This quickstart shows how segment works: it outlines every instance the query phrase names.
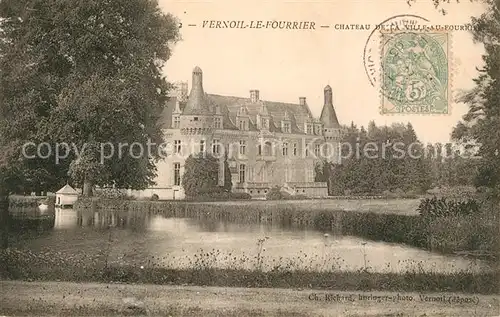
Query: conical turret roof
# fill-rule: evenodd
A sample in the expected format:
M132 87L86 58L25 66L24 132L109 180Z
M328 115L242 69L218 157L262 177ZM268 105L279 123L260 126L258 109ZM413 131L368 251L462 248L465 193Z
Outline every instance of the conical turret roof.
M323 124L325 128L339 128L340 126L332 101L333 98L331 86L327 85L324 90L324 104L320 118L320 120Z
M184 109L183 114L192 115L208 115L212 114L212 105L210 101L206 95L203 89L203 75L202 71L200 67L196 66L193 70L192 77L192 86L191 91L189 95L187 103Z

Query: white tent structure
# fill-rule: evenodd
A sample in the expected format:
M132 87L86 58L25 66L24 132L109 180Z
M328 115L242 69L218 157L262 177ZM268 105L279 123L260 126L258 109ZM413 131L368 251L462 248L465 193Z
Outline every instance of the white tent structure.
M56 201L55 206L58 207L72 207L78 198L78 192L73 188L69 185L67 184L62 188L58 191L56 193Z

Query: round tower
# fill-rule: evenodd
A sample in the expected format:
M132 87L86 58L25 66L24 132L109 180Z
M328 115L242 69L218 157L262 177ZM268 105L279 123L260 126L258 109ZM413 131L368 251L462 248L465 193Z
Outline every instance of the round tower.
M203 87L203 73L200 67L196 66L193 70L192 75L192 81L191 90L187 102L180 119L180 123L181 133L189 135L202 135L211 134L213 130L214 105L205 93Z
M325 139L325 143L324 154L330 161L336 162L339 158L338 154L339 146L338 147L341 137L341 129L333 104L333 96L332 89L328 84L324 89L324 104L320 118L322 125L323 129L322 133Z

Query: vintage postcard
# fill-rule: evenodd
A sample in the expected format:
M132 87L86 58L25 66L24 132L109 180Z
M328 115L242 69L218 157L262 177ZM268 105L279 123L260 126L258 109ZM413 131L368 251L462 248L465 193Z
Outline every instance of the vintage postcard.
M500 104L497 93L500 89L500 9L497 1L371 0L182 1L178 0L2 0L0 8L0 316L500 316Z

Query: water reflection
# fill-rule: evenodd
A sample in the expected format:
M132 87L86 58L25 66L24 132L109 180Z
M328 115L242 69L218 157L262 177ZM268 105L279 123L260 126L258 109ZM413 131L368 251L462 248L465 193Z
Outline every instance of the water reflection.
M71 229L75 228L78 224L78 221L76 212L72 210L63 209L59 208L55 208L55 219L54 230L64 230Z
M410 270L419 270L441 272L464 270L482 271L489 268L486 263L456 256L446 256L402 245L381 242L367 241L357 237L335 234L335 230L329 234L316 230L297 229L290 223L263 222L259 224L240 224L212 219L167 218L142 212L105 211L55 209L52 225L42 229L45 233L29 239L20 239L14 243L16 247L40 251L55 250L68 258L84 260L107 253L107 261L116 265L153 265L167 267L181 267L205 265L224 268L255 268L257 259L262 259L264 269L272 269L279 265L299 269L330 270L357 270L367 268L373 271L383 272L387 271L398 272ZM258 240L267 237L260 245Z

